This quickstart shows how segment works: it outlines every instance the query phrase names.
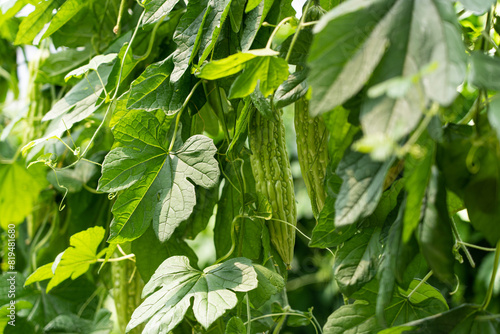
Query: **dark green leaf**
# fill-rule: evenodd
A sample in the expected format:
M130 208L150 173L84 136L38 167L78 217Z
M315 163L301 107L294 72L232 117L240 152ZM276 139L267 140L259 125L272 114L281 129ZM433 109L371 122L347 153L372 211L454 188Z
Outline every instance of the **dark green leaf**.
M116 148L109 152L103 163L103 174L99 182L99 190L111 192L128 189L119 195L113 207L114 220L111 225L110 241L118 242L129 241L139 237L147 228L152 219L153 227L160 241L168 240L178 225L189 217L196 203L194 185L186 179L190 178L195 184L208 188L213 187L217 182L219 174L217 161L212 157L216 150L212 140L204 136L198 135L192 136L181 146L174 147L174 151L169 152L159 134L161 128L158 119L152 114L139 111L130 111L114 128L115 140L125 146Z
M408 175L408 178L405 187L407 194L403 228L403 242L408 242L417 227L420 219L422 203L431 174L431 167L433 164L436 145L428 135L424 134L418 143L423 150L423 156L419 157L409 156L405 163L404 175Z
M316 247L321 248L336 247L352 237L358 229L356 224L352 224L343 229L336 228L334 224L335 216L335 211L334 206L335 202L335 198L327 197L325 204L318 218L318 222L313 231L309 247Z
M306 70L301 70L303 71L296 72L290 75L286 81L285 81L279 86L274 95L274 104L276 108L282 108L290 104L295 102L307 93L308 87L306 80L307 72Z
M351 333L376 333L384 328L378 322L375 316L375 303L378 292L378 281L372 281L351 297L359 299L353 304L342 306L330 315L324 328L324 334ZM409 294L417 287L420 281L414 280L407 291L399 288L395 293L391 303L384 309L386 319L389 326L396 326L406 322L443 312L448 309L445 301L441 294L434 288L426 283L422 285L408 298Z
M225 334L245 334L247 333L246 328L241 318L236 317L232 317L228 322L226 326Z
M443 313L410 322L400 326L389 328L378 333L383 334L398 334L403 333L407 334L428 333L438 334L461 333L471 333L470 330L471 326L470 321L477 312L479 307L475 305L463 304L456 308Z
M349 296L350 295L372 279L376 274L379 263L379 255L382 250L380 240L380 228L365 229L354 237L346 241L337 252L335 262L333 269L335 278L341 292Z
M339 228L353 224L370 215L374 211L377 206L382 193L385 177L395 158L390 159L383 163L373 161L369 155L359 153L355 151L349 150L343 158L337 169L337 174L342 178L343 182L335 204L336 217L335 218L335 226Z
M419 227L419 233L418 237L421 251L435 275L439 279L452 285L455 279L453 267L454 265L454 257L452 253L454 242L451 227L451 220L448 214L446 199L446 193L443 176L439 172L435 165L432 170L425 200L425 209L423 213L423 217Z
M156 236L151 226L150 226L142 236L136 239L131 242L131 248L136 257L136 266L144 282L148 282L155 271L160 265L166 259L176 255L183 255L188 257L190 262L194 264L198 263L198 258L194 252L184 241L179 239L176 235L172 236L166 243L161 243Z
M174 83L170 79L174 66L173 58L170 56L162 61L153 64L147 67L145 71L136 79L132 83L130 97L127 104L127 108L132 109L151 111L158 109L162 109L168 114L173 114L179 110L189 93L189 89L185 77Z
M251 303L254 308L259 308L273 296L283 289L285 282L282 276L261 265L254 265L254 268L257 274L258 283L258 287L248 293Z

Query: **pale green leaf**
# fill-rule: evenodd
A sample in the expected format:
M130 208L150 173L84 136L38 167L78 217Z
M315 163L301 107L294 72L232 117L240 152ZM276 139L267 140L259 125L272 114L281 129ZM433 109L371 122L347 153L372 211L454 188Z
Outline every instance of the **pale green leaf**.
M483 14L487 11L494 5L495 5L497 1L495 0L460 0L460 4L461 2L465 8L471 11L472 11L476 14Z
M235 292L245 292L257 288L257 275L249 260L244 258L237 258L206 268L202 271L196 270L190 266L187 258L183 256L174 256L163 262L143 289L142 297L147 297L141 305L135 310L127 327L127 332L144 322L148 321L142 333L150 333L169 332L181 321L191 304L191 299L194 299L192 307L196 320L206 329L228 310L234 308L238 301Z
M153 23L159 20L166 15L172 11L172 10L179 1L180 0L153 0L145 3L144 7L146 12L143 20L143 24L148 24Z
M100 65L110 63L115 60L118 54L116 53L112 53L104 55L97 55L90 60L88 64L80 67L68 73L65 77L66 81L73 77L80 78L87 73L91 71L97 71Z
M311 105L316 114L323 113L343 103L353 96L371 79L369 85L377 84L395 77L415 75L434 62L438 66L419 77L422 87L422 96L417 96L418 89L410 89L405 97L398 99L382 97L374 101L369 101L364 113L372 115L371 120L382 120L370 127L371 123L369 119L363 124L374 131L384 131L382 127L388 127L387 134L398 138L412 130L419 118L421 98L431 99L444 105L450 104L457 95L457 86L461 84L465 76L466 61L464 45L461 41L458 24L452 4L445 0L392 0L388 1L374 0L354 0L340 4L322 17L314 29L316 36L310 51L309 62L311 68L310 83L313 89Z

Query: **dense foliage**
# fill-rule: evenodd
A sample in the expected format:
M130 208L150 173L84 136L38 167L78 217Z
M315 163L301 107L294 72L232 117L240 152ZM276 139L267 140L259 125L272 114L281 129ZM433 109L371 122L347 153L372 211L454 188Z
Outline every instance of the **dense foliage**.
M0 1L0 198L1 264L0 329L6 333L328 333L500 333L500 97L500 17L495 0L307 0L297 19L290 0L35 0Z

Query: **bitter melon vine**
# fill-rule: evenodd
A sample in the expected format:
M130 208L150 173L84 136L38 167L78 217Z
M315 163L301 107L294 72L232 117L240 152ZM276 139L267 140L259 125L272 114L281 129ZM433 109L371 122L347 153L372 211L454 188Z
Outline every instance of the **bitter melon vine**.
M304 333L500 333L500 140L500 14L497 0L0 0L0 260L0 333L145 333L275 334Z

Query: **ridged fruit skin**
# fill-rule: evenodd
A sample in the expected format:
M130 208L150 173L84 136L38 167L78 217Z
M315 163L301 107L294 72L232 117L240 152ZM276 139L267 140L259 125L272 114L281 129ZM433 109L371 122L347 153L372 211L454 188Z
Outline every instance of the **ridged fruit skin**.
M301 98L295 104L295 116L294 120L296 133L297 151L302 174L309 196L314 216L317 219L324 205L326 197L326 193L324 185L325 174L329 159L327 143L328 139L328 131L321 116L311 117L309 113L309 103L305 98Z
M285 128L282 119L282 110L275 111L273 120L265 118L254 107L249 124L249 138L252 154L250 158L252 169L256 184L256 191L266 197L272 207L272 220L267 221L272 243L286 265L287 269L291 269L291 263L293 258L297 217L293 181L289 159L286 147ZM288 222L291 226L283 222Z
M144 285L144 284L139 274L136 270L133 278L130 283L128 282L134 271L135 263L129 260L122 260L124 261L110 262L113 281L112 295L114 300L119 328L122 333L125 333L125 329L131 318L133 312L141 303L141 295ZM145 325L142 325L135 328L128 333L136 334L141 333Z

